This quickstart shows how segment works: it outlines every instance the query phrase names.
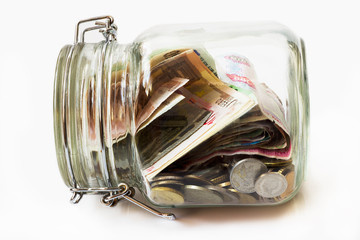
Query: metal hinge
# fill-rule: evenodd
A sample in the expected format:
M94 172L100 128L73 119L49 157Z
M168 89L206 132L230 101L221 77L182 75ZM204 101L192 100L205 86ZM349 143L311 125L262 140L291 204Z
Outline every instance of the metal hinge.
M116 40L117 32L117 27L114 23L114 20L112 16L99 16L101 17L96 17L83 20L79 21L77 25L76 24L75 38L74 43L84 43L85 33L90 31L97 30L102 33L106 40L107 41L111 41ZM84 29L81 34L80 39L79 38L79 33L80 25L84 23L91 22L92 22L95 21L95 26L89 27Z
M175 215L171 213L162 213L154 209L135 199L133 197L135 193L135 189L131 187L124 183L120 183L118 188L72 188L70 189L73 194L70 200L73 204L77 204L82 198L84 194L90 193L95 194L99 194L103 195L101 202L107 206L114 207L120 200L125 199L130 202L157 216L167 219L171 220L175 220Z

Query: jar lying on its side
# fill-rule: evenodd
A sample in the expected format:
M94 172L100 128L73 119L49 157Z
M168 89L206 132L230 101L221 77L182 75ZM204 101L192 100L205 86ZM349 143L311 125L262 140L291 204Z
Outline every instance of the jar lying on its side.
M114 40L116 29L111 18L105 18L105 23L97 23L97 29L102 27L106 40L98 43L78 42L78 35L74 45L67 45L60 52L57 64L54 91L54 117L56 148L59 167L66 185L75 190L86 189L90 192L95 189L113 189L124 183L129 186L135 187L154 205L164 207L210 206L219 205L271 205L285 202L294 196L302 183L307 155L309 101L303 41L284 26L274 23L241 24L233 23L178 25L159 26L144 32L131 44L120 44Z

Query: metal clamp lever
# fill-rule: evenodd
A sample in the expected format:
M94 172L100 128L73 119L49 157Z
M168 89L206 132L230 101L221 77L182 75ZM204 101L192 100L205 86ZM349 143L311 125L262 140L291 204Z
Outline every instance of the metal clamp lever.
M175 215L171 213L162 213L154 209L135 199L133 197L135 193L135 189L130 187L124 183L120 183L118 188L114 188L84 189L72 188L71 190L73 193L71 200L72 203L78 203L81 199L84 193L90 193L106 194L102 197L101 202L110 207L112 207L116 205L119 200L125 199L130 202L157 216L170 220L175 220Z
M114 23L114 20L112 16L99 16L101 17L96 17L83 20L79 21L77 25L76 26L75 34L75 38L74 42L75 44L79 42L79 33L80 25L84 23L93 22L95 21L95 26L86 28L82 31L80 39L80 43L84 43L85 35L85 33L91 31L95 30L99 30L103 35L105 37L106 41L109 41L116 40L117 31L117 27Z

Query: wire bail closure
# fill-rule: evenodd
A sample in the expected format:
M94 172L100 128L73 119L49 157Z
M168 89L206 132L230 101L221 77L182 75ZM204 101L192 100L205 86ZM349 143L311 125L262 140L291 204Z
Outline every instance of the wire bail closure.
M76 24L75 38L74 42L75 44L79 43L84 43L85 33L90 31L97 30L102 33L106 41L106 42L111 41L116 41L117 31L117 27L114 23L114 18L111 16L99 16L101 17L96 17L83 20L79 21L77 25ZM80 25L84 23L91 22L92 22L95 21L95 26L85 28L81 33L80 42L79 40L79 33ZM99 21L101 20L106 20L104 21Z
M104 196L100 199L102 203L109 207L114 207L120 200L125 199L130 202L157 216L170 220L175 220L175 215L171 213L162 213L133 198L135 194L135 189L131 187L124 183L120 183L118 188L71 188L70 190L73 194L70 200L73 204L77 204L82 198L84 194L90 193L95 194L100 194Z
M100 199L102 203L109 207L114 207L120 200L125 199L130 202L155 215L166 219L173 220L175 219L175 215L171 213L162 213L152 208L133 198L135 194L135 190L133 187L129 187L126 183L121 183L116 187L112 187L110 183L108 187L100 188L78 188L76 180L73 171L72 165L70 159L68 155L66 155L67 162L67 166L69 170L72 180L74 187L69 189L72 193L70 201L71 203L75 204L79 203L82 198L84 194L99 194L104 196ZM85 33L90 31L97 30L102 33L105 39L105 48L103 48L103 56L105 55L106 46L112 41L116 41L117 27L114 23L113 17L109 16L103 16L86 19L79 21L76 26L74 45L78 43L84 43ZM82 32L79 40L79 30L81 24L95 21L95 26L85 28ZM64 79L69 77L68 71L71 57L68 57L66 65L66 74L64 75ZM104 58L102 56L100 65L104 68ZM70 55L72 57L72 49Z

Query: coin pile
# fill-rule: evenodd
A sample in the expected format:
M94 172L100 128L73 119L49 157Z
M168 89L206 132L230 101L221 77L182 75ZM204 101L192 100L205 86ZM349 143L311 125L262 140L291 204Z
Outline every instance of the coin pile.
M294 184L294 165L290 164L284 167L267 167L265 163L254 158L248 158L227 164L223 164L197 171L190 174L184 175L166 172L158 175L151 183L151 198L156 204L168 206L191 205L228 205L243 204L243 205L260 203L265 201L278 201L285 198L292 192Z

